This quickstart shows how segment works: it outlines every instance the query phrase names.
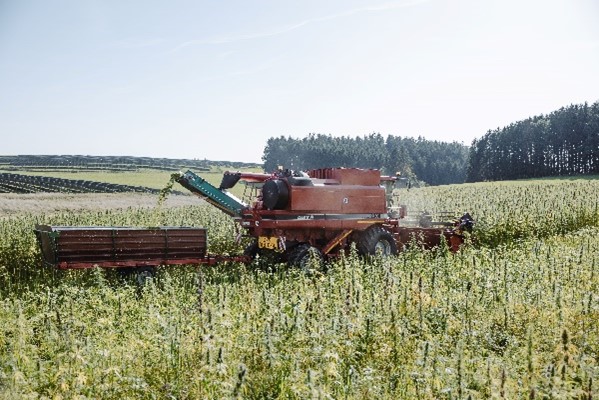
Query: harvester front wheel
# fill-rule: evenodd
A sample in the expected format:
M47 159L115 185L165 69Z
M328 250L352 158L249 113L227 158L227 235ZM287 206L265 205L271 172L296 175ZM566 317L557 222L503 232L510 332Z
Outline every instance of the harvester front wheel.
M297 267L306 272L318 271L323 272L324 270L324 258L320 250L306 243L302 243L290 250L288 257L288 264L293 267Z
M396 242L392 234L377 224L369 228L360 234L356 241L356 247L359 253L363 255L374 255L378 254L385 256L396 255L398 251Z

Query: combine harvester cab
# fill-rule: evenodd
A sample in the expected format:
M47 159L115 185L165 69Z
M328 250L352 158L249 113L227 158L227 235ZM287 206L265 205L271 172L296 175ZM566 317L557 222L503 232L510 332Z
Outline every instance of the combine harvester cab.
M464 240L463 232L472 228L473 221L467 213L458 220L440 227L411 227L401 226L400 221L406 217L406 207L394 207L393 189L398 178L381 176L379 170L351 168L323 168L302 172L283 170L270 174L226 172L218 189L191 171L179 175L175 179L183 186L231 216L253 239L245 254L254 257L274 252L291 265L307 269L315 259L319 265L326 258L336 256L348 250L353 242L361 255L392 255L411 243L418 243L427 248L438 246L445 242L451 250L457 251ZM255 189L255 196L246 202L236 198L227 191L240 181L244 181Z

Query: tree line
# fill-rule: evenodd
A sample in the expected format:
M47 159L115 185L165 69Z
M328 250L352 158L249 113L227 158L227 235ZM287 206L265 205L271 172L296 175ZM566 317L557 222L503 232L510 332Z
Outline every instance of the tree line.
M416 139L391 136L385 138L380 134L375 133L361 137L337 137L321 134L312 134L300 139L282 136L269 139L263 153L264 170L273 171L280 166L295 170L304 170L329 167L351 167L380 169L384 174L393 175L397 172L401 172L403 176L423 181L431 185L437 185L464 182L466 177L468 149L465 145L456 142L450 143L427 140L421 137Z
M488 180L507 180L570 175L599 174L599 101L591 105L583 104L564 107L547 115L540 115L517 122L503 128L488 131L481 139L474 140L470 148L467 181L472 182Z
M475 139L470 147L456 142L451 143L395 136L384 137L377 133L355 138L346 136L338 137L320 134L312 134L300 139L282 136L269 138L262 157L265 171L273 171L279 166L299 170L328 167L352 167L381 169L385 174L395 174L398 170L405 176L433 185L494 180L507 180L569 175L599 174L599 101L591 105L583 104L563 107L547 115L540 115L513 123L508 126L488 131L481 139Z
M260 166L256 163L250 163L231 161L211 161L204 159L177 159L146 157L126 156L103 156L81 155L22 155L8 156L0 155L0 168L10 170L39 170L43 171L62 170L80 170L117 171L135 171L140 169L147 168L169 171L177 171L187 168L192 168L202 171L209 171L211 167L255 168Z

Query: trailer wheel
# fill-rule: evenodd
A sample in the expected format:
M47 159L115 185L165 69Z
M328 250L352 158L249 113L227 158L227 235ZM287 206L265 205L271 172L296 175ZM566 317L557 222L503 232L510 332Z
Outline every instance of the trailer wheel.
M155 268L153 267L141 267L136 269L136 280L139 286L144 286L150 279L154 278L155 272Z
M393 235L379 225L373 225L359 235L356 241L356 247L359 253L363 255L373 255L380 254L384 256L396 255L398 251L396 242Z
M289 251L288 258L288 264L293 267L297 267L306 272L318 271L323 272L325 271L324 258L320 250L306 243L303 243L296 246Z

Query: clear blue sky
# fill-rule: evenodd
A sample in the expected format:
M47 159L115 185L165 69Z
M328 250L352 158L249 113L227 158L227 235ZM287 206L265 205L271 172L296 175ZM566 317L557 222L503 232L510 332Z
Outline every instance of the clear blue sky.
M488 130L574 103L599 101L599 0L333 0L279 1L23 0L0 0L0 154L64 154L125 155L246 161L259 161L267 138L279 135L303 137L310 133L359 136L373 132L468 143Z

